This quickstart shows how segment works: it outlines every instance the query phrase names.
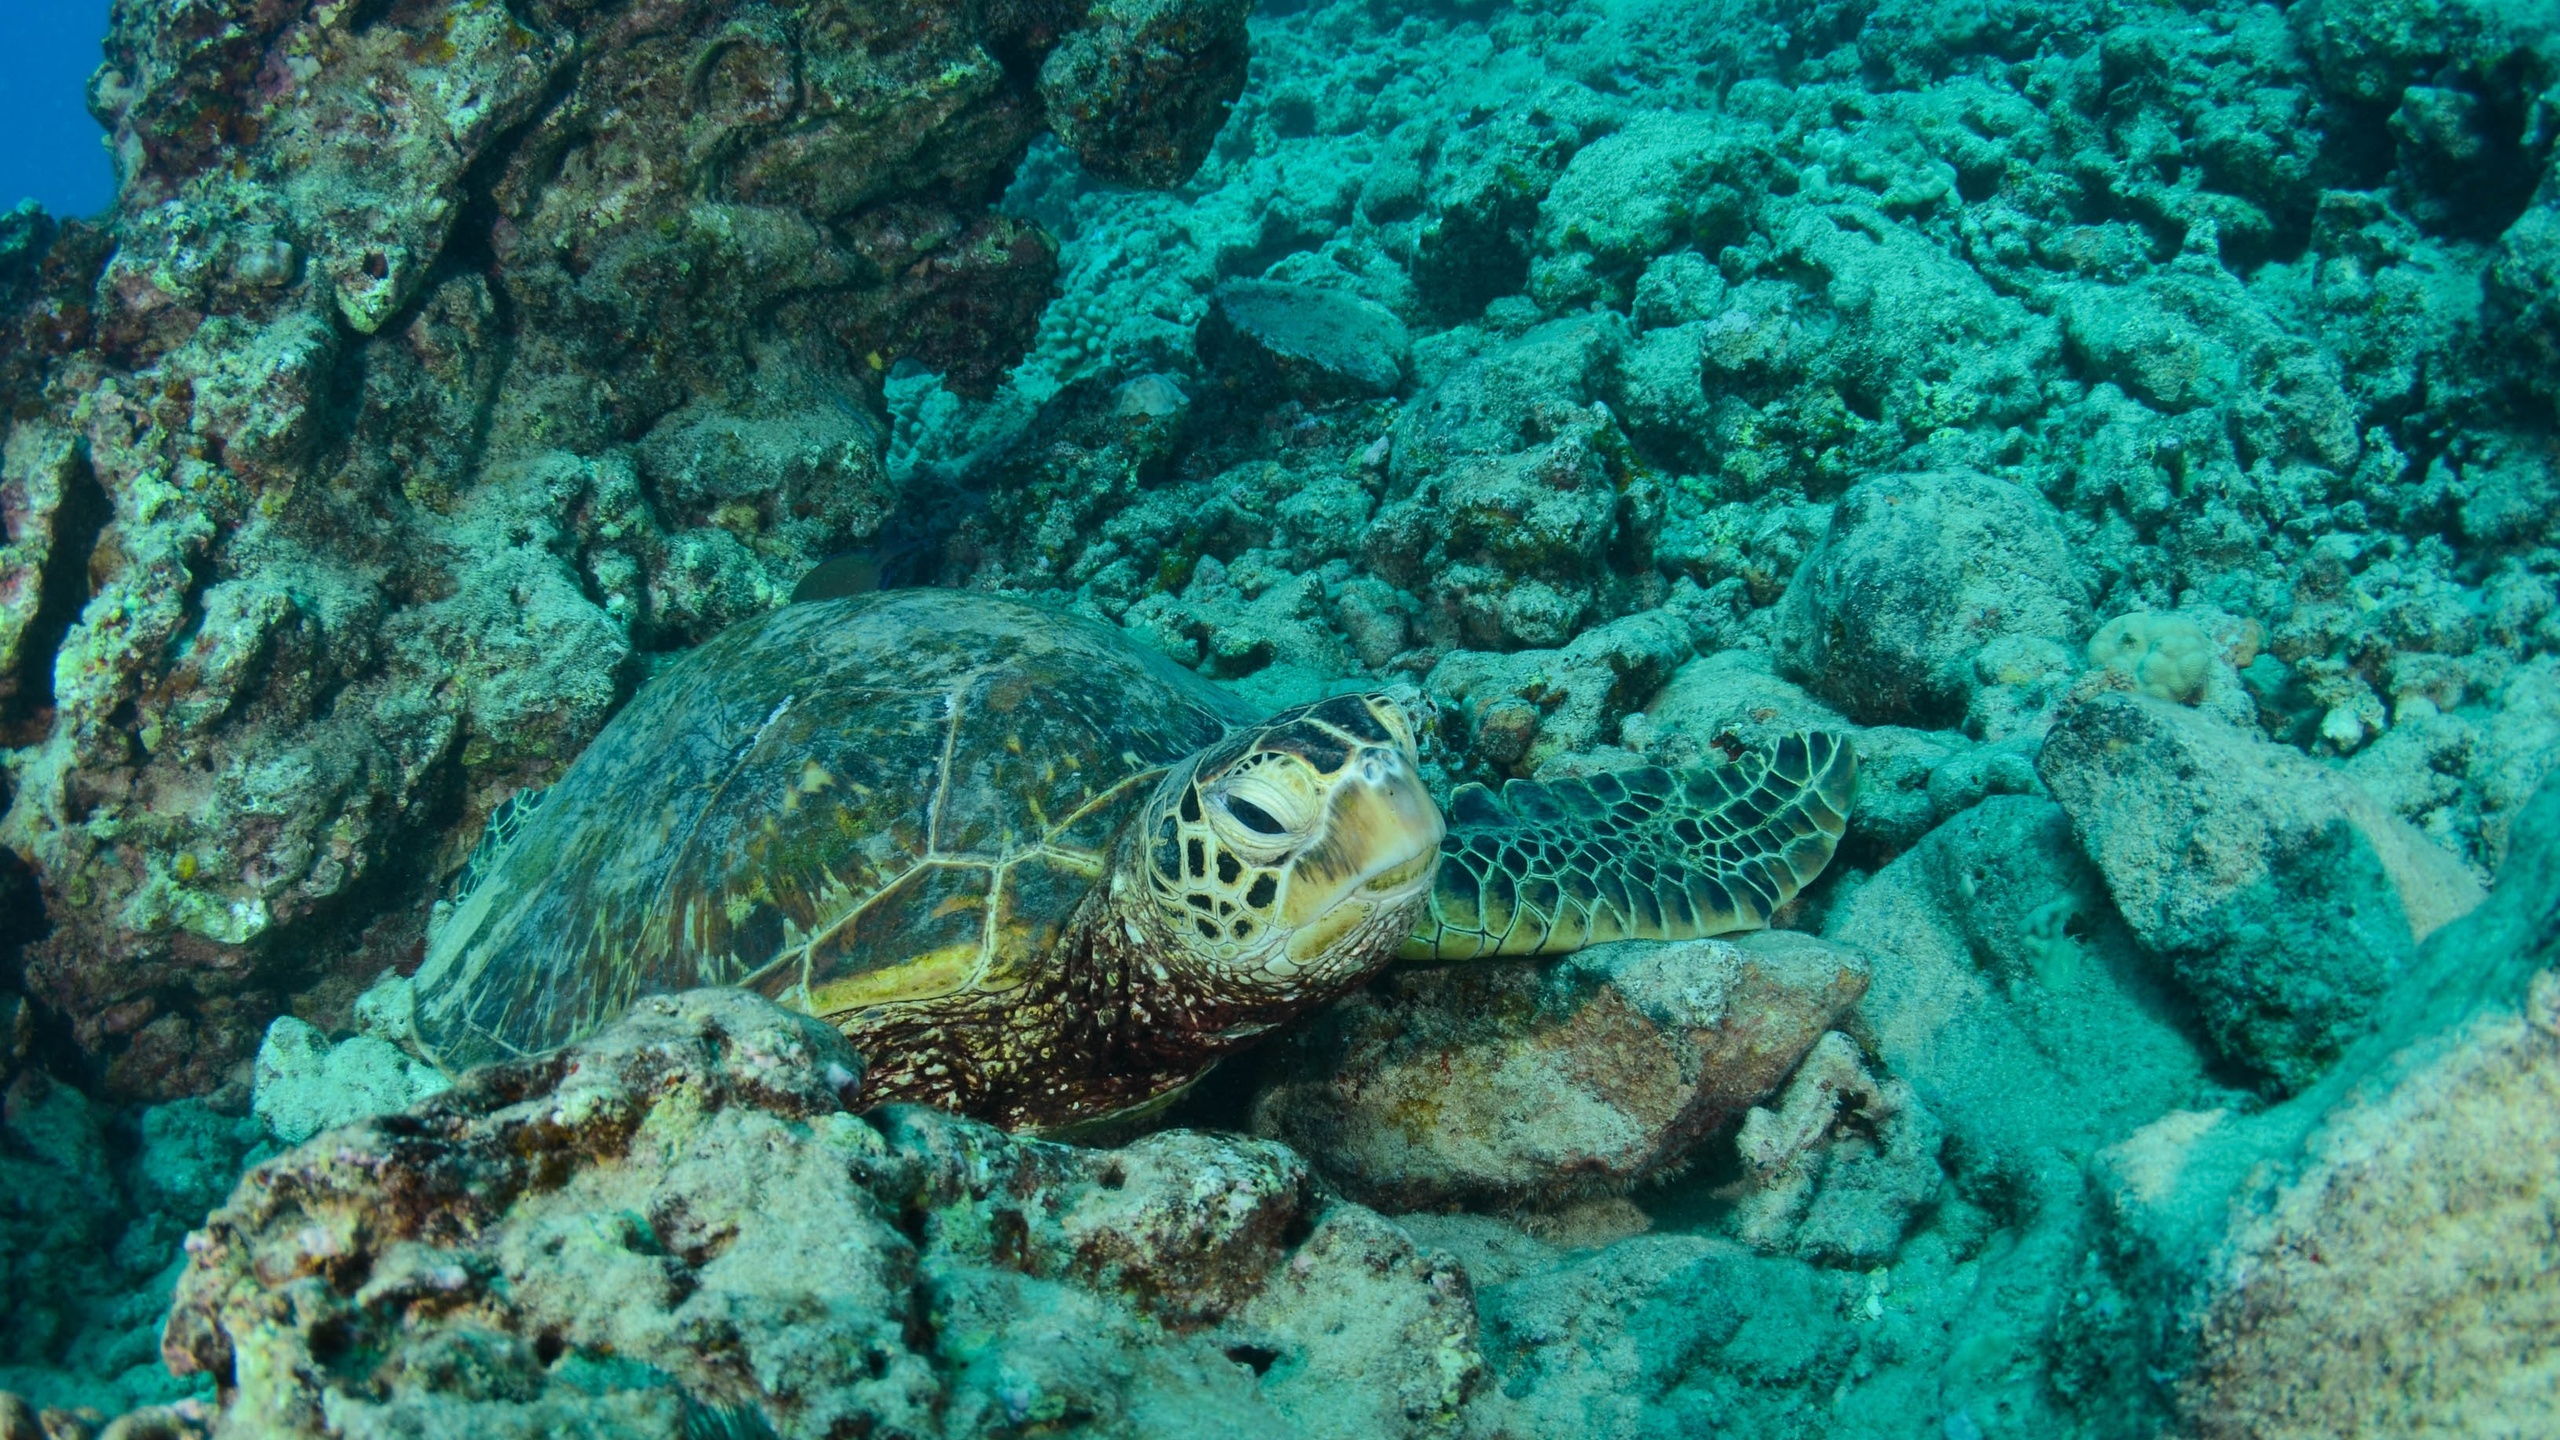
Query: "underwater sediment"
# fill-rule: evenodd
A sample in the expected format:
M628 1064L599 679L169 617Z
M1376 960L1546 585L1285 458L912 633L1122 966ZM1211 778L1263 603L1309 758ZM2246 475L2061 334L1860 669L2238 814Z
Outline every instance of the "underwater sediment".
M395 1411L466 1433L866 1424L881 1432L1737 1435L2531 1434L2556 1425L2553 920L2560 870L2560 37L2546 5L2507 3L1448 3L751 3L120 4L94 90L124 181L107 217L0 219L0 735L5 1386L61 1407L261 1396L218 1423L353 1433ZM1435 785L1687 764L1809 727L1851 735L1864 777L1838 860L1767 938L1394 972L1240 1064L1132 1151L1048 1147L918 1111L860 1120L814 1075L853 1061L787 1017L693 997L613 1041L669 1069L598 1099L619 1129L500 1144L570 1082L527 1070L446 1093L363 1027L358 992L418 959L430 913L502 799L555 779L649 674L852 550L892 581L1003 590L1100 619L1266 708L1402 680L1440 717ZM685 1234L656 1210L743 1175L753 1133L778 1186L841 1222ZM659 1310L581 1309L604 1265L669 1288ZM738 1078L721 1036L784 1035L780 1079ZM455 1229L424 1223L405 1187L460 1173ZM1151 1205L1219 1178L1248 1220ZM472 1169L554 1146L539 1185ZM191 1260L176 1245L257 1161Z

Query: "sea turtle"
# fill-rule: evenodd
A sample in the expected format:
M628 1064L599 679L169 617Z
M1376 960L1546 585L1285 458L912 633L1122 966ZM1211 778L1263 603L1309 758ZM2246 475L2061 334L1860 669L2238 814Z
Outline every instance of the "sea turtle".
M705 984L742 985L838 1024L871 1059L867 1095L933 1101L1016 1128L1052 1129L1141 1107L1187 1085L1229 1051L1362 982L1393 959L1555 954L1616 938L1697 936L1758 927L1823 868L1845 823L1856 763L1844 739L1814 732L1683 775L1649 767L1556 782L1456 789L1445 821L1419 773L1420 700L1411 690L1339 695L1263 718L1236 697L1098 623L987 594L928 588L797 602L717 636L653 678L549 790L492 830L434 931L411 990L417 1044L448 1069L559 1044L606 1022L642 995Z

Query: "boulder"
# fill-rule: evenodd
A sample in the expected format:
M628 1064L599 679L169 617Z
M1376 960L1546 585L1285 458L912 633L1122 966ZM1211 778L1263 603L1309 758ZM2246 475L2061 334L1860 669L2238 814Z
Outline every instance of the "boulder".
M1404 324L1382 305L1341 291L1267 281L1238 280L1222 285L1213 295L1195 342L1203 359L1254 392L1285 394L1311 404L1393 395L1402 383L1411 345Z
M1781 670L1863 723L1903 723L1939 728L1962 718L1974 683L1974 655L1996 638L2019 635L2077 648L2094 625L2083 566L2043 497L2016 484L1968 471L1879 476L1852 487L1841 499L1827 535L1795 576L1781 605Z
M1413 1435L1456 1428L1482 1374L1467 1278L1370 1212L1322 1200L1300 1159L1268 1141L1170 1130L1109 1153L1016 1138L936 1110L899 1106L855 1116L862 1064L833 1028L739 991L698 991L646 1000L622 1021L568 1050L476 1071L410 1112L339 1129L254 1169L193 1240L163 1343L171 1367L224 1382L217 1434L982 1436L1079 1426L1129 1436Z
M2209 1439L2560 1434L2560 1172L2560 787L2547 787L2519 823L2516 853L2481 909L2428 940L2381 1031L2356 1045L2310 1092L2254 1114L2229 1106L2175 1111L2104 1152L2091 1169L2105 1268L2057 1318L2057 1350L2066 1365L2157 1389L2172 1430Z
M355 1035L333 1046L319 1029L288 1015L271 1023L254 1065L252 1112L270 1135L286 1145L298 1144L323 1130L353 1121L402 1110L450 1085L437 1069L413 1059L387 1040L371 1035Z
M2050 1171L2072 1176L2086 1156L2210 1088L2211 1060L2180 1014L2179 997L2115 915L2103 881L2079 852L2068 814L2046 797L1994 796L1947 821L1834 904L1823 933L1876 958L1875 980L1859 1009L1866 1037L1885 1074L1878 1084L1907 1083L1956 1140L1953 1152L1972 1177Z
M1855 1004L1869 980L1863 956L1798 932L1771 932L1735 939L1605 945L1558 962L1491 961L1394 971L1283 1043L1252 1109L1256 1131L1287 1141L1349 1195L1390 1210L1452 1206L1530 1207L1619 1192L1682 1165L1694 1147L1776 1089L1808 1048Z
M1249 0L1101 0L1084 12L1081 26L1063 37L1041 65L1037 87L1045 118L1060 140L1096 175L1129 184L1169 188L1192 176L1244 88L1249 50Z
M2367 1029L2385 992L2427 935L2477 904L2483 892L2468 870L2333 769L2205 714L2147 695L2099 686L2061 711L2037 765L2139 944L2164 961L2197 1005L2207 1032L2227 1056L2261 1071L2287 1090L2299 1090Z

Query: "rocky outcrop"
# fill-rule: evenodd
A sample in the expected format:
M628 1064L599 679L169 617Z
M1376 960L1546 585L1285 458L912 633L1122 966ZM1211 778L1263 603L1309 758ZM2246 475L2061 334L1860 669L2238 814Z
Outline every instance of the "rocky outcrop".
M1037 133L1052 124L1101 171L1168 185L1195 166L1244 79L1244 6L1234 0L968 6L839 0L768 6L701 0L499 6L438 0L363 6L230 2L119 9L92 97L111 130L124 191L102 230L13 216L0 231L0 320L18 337L0 374L12 402L0 468L0 691L15 778L0 839L34 866L53 926L26 975L121 1096L198 1093L230 1074L289 991L405 959L426 900L497 798L572 757L659 653L780 603L814 562L877 534L900 506L881 464L880 376L908 359L980 394L1021 354L1052 291L1054 243L1032 224L988 208Z
M1207 1434L1422 1435L1452 1428L1482 1382L1467 1276L1367 1210L1324 1199L1295 1155L1266 1141L1171 1131L1110 1152L1024 1140L932 1110L899 1106L855 1116L862 1064L832 1028L737 991L657 997L589 1041L539 1059L486 1069L413 1111L333 1132L253 1170L193 1240L164 1341L171 1365L220 1382L219 1436L400 1433L545 1434L993 1436L1051 1427L1164 1437Z

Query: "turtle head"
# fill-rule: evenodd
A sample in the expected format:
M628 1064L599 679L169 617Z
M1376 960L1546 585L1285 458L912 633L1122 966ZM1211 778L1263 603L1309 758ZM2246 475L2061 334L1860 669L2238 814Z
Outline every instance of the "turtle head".
M1142 819L1144 886L1154 928L1181 968L1222 989L1256 995L1318 993L1381 965L1414 927L1433 883L1445 824L1420 775L1416 743L1424 712L1417 695L1404 691L1337 696L1283 712L1206 750L1160 785Z

